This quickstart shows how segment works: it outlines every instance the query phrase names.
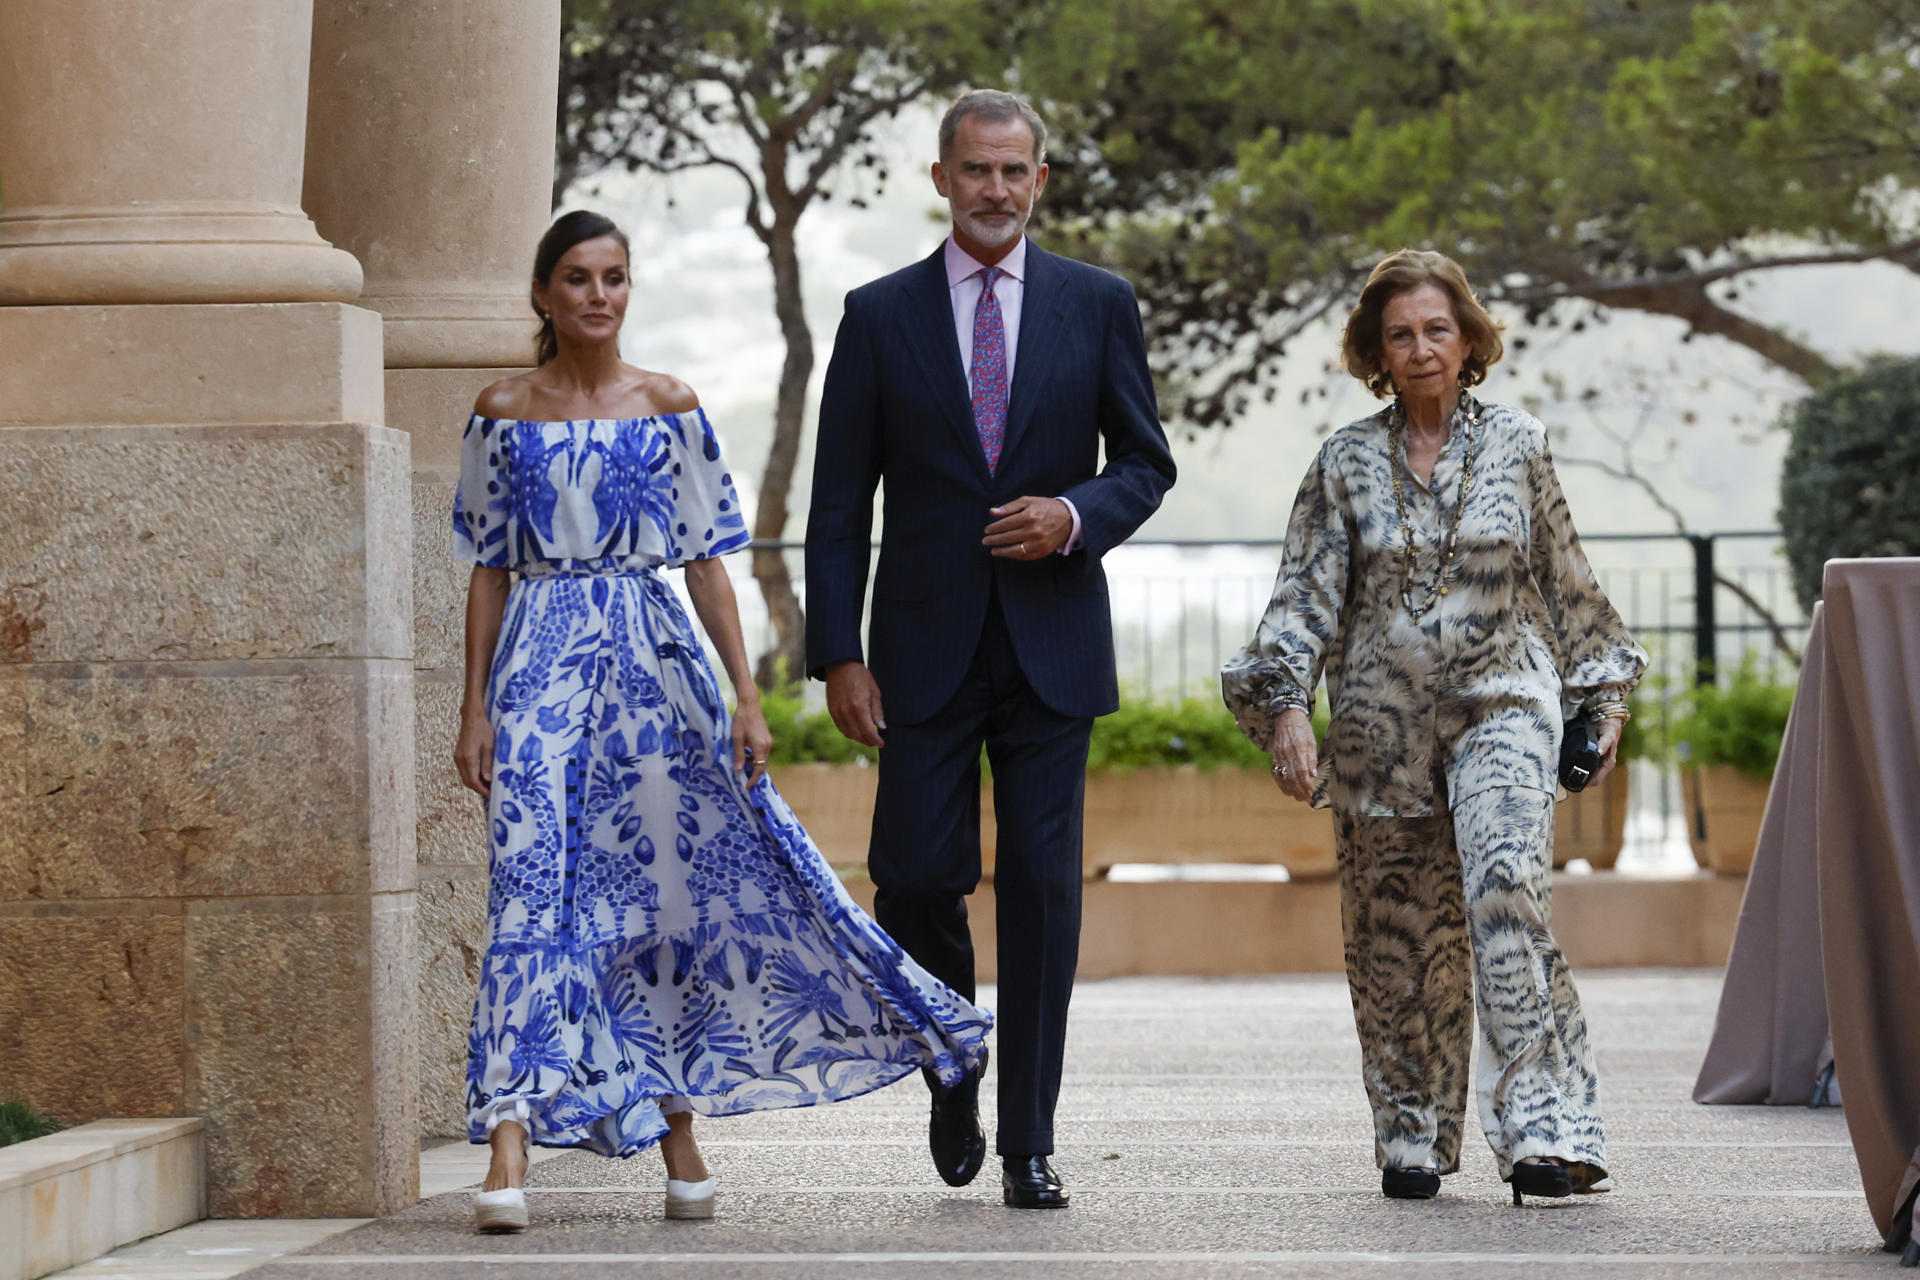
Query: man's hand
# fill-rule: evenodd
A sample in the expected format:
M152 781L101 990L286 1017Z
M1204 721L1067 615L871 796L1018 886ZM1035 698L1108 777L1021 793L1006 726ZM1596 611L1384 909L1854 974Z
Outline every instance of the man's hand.
M1016 498L1004 506L989 509L996 519L986 527L983 542L995 557L1032 561L1055 554L1066 545L1072 533L1073 521L1069 508L1059 498L1027 497Z
M1305 802L1311 802L1317 768L1317 748L1310 720L1306 712L1291 707L1277 716L1269 751L1274 763L1274 778L1280 789L1290 797Z
M846 738L870 747L884 747L883 735L886 729L880 689L870 671L861 661L847 660L830 667L826 674L828 708L835 725Z

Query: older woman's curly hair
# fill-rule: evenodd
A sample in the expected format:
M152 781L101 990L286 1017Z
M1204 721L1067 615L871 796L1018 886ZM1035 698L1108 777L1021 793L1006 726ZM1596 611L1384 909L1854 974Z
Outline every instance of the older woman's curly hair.
M1501 326L1488 312L1475 295L1461 266L1445 254L1404 248L1385 257L1374 267L1345 325L1341 347L1342 364L1348 373L1364 382L1377 397L1385 398L1393 394L1393 386L1384 361L1382 327L1384 308L1393 297L1426 284L1436 285L1448 295L1453 311L1469 349L1460 374L1461 385L1471 387L1483 381L1489 368L1501 359L1504 349L1500 334Z

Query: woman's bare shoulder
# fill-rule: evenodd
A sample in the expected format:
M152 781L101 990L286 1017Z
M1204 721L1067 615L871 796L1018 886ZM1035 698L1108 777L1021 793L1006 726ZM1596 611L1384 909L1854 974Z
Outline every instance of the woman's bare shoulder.
M480 392L475 401L475 412L487 418L519 418L525 414L532 389L529 373L523 373L498 380L490 384Z
M652 407L652 412L662 414L675 414L691 412L700 406L699 397L688 384L673 375L658 371L637 370L638 376L636 389Z

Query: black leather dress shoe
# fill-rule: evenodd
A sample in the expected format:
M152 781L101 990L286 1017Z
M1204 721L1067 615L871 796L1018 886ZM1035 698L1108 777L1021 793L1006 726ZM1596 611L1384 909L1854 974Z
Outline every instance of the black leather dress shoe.
M978 1173L984 1161L986 1142L978 1117L978 1096L980 1080L985 1068L984 1057L980 1067L950 1089L930 1081L932 1098L929 1125L929 1146L938 1173L948 1185L957 1187L969 1185Z
M1043 1154L1024 1156L1003 1156L1003 1200L1008 1207L1034 1209L1067 1208L1071 1197Z
M1429 1199L1437 1196L1441 1185L1440 1175L1431 1169L1408 1169L1390 1167L1382 1170L1382 1193L1389 1198L1412 1199Z

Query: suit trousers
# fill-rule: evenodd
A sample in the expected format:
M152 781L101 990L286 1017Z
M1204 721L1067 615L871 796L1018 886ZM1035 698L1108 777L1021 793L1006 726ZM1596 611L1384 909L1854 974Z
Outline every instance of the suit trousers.
M981 879L980 758L983 744L991 766L997 830L995 885L998 943L997 1061L999 1077L997 1150L1004 1155L1049 1154L1053 1149L1053 1117L1060 1086L1068 1009L1077 962L1081 913L1084 782L1092 719L1058 714L1043 703L1024 677L996 598L990 602L978 647L958 691L937 714L916 724L890 724L881 755L869 864L876 887L875 919L921 966L971 1000L975 991L974 957L965 900Z
M1412 818L1335 815L1346 964L1361 1047L1363 1078L1374 1116L1379 1167L1457 1169L1468 1090L1468 1064L1478 1011L1479 1052L1474 1081L1480 1124L1504 1179L1516 1161L1538 1155L1607 1168L1606 1140L1598 1109L1598 1084L1584 1014L1568 968L1549 921L1554 797L1542 791L1500 786L1455 803L1450 814Z

